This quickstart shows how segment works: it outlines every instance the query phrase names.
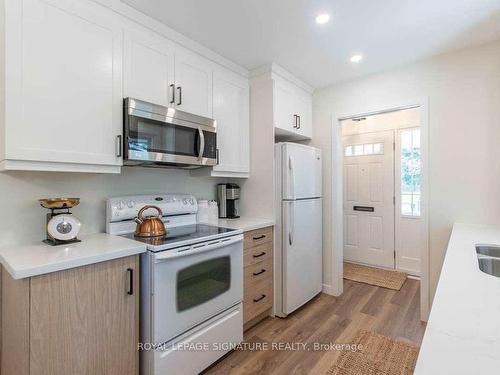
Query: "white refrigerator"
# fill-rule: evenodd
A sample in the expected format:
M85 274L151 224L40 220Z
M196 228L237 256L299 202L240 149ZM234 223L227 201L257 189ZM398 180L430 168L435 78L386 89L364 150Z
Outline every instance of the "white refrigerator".
M285 317L309 301L322 290L322 163L321 150L300 144L283 142L275 144L276 198L276 227L274 261L274 314L281 317Z

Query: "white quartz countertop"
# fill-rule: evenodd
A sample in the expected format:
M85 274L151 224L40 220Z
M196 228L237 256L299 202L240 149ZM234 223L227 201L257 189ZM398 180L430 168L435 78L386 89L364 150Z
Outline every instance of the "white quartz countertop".
M459 224L455 224L451 236L430 315L414 374L421 375L441 374L466 375L500 374L500 279L479 271L475 245L480 244L500 245L500 227Z
M146 246L140 242L104 233L80 236L82 242L65 245L51 246L40 242L24 245L17 245L0 248L0 261L14 279L19 279L101 262L142 253L146 251Z
M259 229L266 227L273 226L275 222L271 219L266 219L247 217L241 217L236 219L219 219L218 226L233 229L240 229L244 231L244 232L252 230Z

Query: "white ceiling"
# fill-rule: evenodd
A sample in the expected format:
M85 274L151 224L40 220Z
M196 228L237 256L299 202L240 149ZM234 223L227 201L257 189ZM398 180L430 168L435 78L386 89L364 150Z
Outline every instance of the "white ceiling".
M161 21L172 28L233 61L249 69L273 62L277 63L314 87L322 87L340 81L383 70L445 52L487 42L500 38L500 0L238 0L121 0L137 9ZM333 16L327 25L317 25L313 19L319 12L329 12ZM349 57L356 53L364 54L364 60L357 66L349 62Z

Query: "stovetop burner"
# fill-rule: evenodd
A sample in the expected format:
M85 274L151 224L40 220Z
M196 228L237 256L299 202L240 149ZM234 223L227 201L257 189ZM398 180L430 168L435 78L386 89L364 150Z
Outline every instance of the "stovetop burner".
M167 235L159 237L137 237L132 233L124 235L123 236L134 240L142 242L148 245L148 249L152 251L160 251L179 246L189 245L199 242L199 240L205 241L214 238L218 238L233 234L236 230L232 229L201 224L197 224L193 225L185 225L172 228L167 228Z

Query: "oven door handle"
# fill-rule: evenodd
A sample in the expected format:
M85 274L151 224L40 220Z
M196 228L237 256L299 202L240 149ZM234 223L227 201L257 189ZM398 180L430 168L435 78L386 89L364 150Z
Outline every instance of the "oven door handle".
M205 146L205 140L203 130L200 128L198 128L199 135L200 139L199 153L198 158L200 161L204 158L203 157Z
M188 256L206 252L211 251L232 245L233 244L243 241L243 235L238 235L233 237L221 239L216 241L211 241L207 243L203 244L194 244L196 245L182 247L174 250L169 250L159 253L155 257L155 263L158 263L185 256Z

